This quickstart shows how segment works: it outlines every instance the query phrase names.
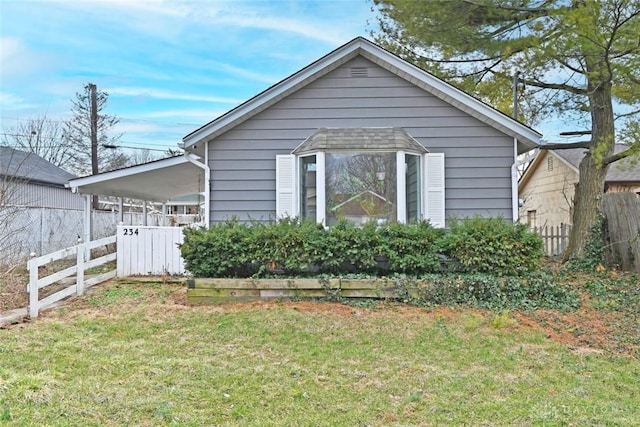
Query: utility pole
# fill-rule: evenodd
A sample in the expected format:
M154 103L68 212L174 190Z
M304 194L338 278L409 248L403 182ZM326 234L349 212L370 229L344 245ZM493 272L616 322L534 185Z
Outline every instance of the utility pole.
M90 128L91 150L92 172L93 175L98 174L98 148L97 123L98 119L97 114L97 88L95 84L89 83L87 86L90 93L90 104L91 108L90 113L90 122L91 120ZM93 209L97 210L99 206L98 201L98 195L93 195Z

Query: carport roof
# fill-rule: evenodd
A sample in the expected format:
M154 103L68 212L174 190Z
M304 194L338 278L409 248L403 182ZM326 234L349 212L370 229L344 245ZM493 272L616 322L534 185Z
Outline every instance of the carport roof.
M204 173L203 169L194 164L183 155L181 155L122 169L70 180L69 185L72 191L87 194L120 197L159 202L165 202L174 198L202 192L204 187Z

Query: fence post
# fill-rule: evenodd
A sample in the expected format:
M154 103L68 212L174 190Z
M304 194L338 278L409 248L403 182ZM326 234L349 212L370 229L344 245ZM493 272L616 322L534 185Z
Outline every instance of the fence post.
M38 314L39 307L38 306L39 299L38 290L38 266L33 259L28 261L29 277L29 316L32 318L36 318Z
M77 249L76 264L76 294L81 296L84 292L84 279L85 271L84 267L85 259L85 247L89 245L86 243L78 245Z

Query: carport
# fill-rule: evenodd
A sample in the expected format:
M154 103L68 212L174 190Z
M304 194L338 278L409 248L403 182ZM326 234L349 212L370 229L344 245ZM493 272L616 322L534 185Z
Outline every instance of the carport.
M203 196L204 204L204 224L209 225L209 168L201 158L193 154L187 153L182 155L108 172L70 180L68 185L72 191L85 195L85 222L83 241L87 242L91 240L92 229L91 200L91 195L113 196L119 198L119 207L120 223L123 218L123 199L127 198L140 200L146 202L155 202L163 204L163 211L166 215L166 202L174 198L188 195L199 194ZM143 217L145 226L147 215L146 203L143 203Z

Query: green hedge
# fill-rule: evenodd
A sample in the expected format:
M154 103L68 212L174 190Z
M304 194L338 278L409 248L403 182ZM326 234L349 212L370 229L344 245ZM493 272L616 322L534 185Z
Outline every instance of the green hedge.
M519 223L513 224L501 218L483 218L478 216L473 218L450 221L450 231L445 240L445 251L449 257L457 261L456 267L458 271L466 272L487 273L498 275L521 275L538 269L544 254L543 242L540 236L528 230L527 225Z
M499 275L519 275L539 268L542 257L542 241L537 235L526 230L526 226L499 219L477 218L452 221L450 233L435 228L427 222L412 224L389 223L381 225L371 222L359 227L343 219L329 229L310 221L284 219L277 222L248 224L234 219L212 225L209 229L185 229L185 238L181 250L187 268L195 277L258 277L274 273L291 275L363 273L377 275L403 274L422 275L441 271L444 260L448 260L449 268L459 272L484 272Z

